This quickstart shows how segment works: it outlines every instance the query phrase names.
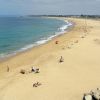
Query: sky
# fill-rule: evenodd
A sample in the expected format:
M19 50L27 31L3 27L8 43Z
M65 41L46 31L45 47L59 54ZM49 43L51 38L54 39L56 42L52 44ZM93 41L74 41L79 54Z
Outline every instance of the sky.
M62 15L60 14L65 15L74 14L72 15L79 14L77 15L82 14L89 14L94 15L92 14L99 15L100 15L100 0L0 0L0 15L44 15L42 14L50 15L52 14L57 15L55 14Z

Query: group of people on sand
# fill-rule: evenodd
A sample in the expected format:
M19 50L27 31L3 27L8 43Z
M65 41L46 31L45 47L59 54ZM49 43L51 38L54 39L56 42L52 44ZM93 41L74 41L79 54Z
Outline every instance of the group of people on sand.
M21 69L20 73L22 74L33 73L31 72L38 73L40 72L40 69L39 68L31 67L31 70L29 71L27 71L23 69Z
M32 67L31 70L31 72L39 73L39 68L36 68Z

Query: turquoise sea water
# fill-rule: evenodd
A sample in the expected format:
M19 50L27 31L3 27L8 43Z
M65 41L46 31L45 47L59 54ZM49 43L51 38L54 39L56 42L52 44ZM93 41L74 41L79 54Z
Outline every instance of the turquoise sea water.
M34 46L42 44L48 41L49 40L50 40L57 35L62 34L68 26L72 25L61 20L45 18L33 17L0 17L0 57L2 57L6 56L10 54L16 54L18 52L26 50L29 48L34 47Z

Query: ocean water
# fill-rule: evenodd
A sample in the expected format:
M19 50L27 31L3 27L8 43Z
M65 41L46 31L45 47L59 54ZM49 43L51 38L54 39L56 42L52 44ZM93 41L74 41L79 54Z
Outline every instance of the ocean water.
M47 18L31 17L0 17L0 58L5 57L12 54L16 54L17 52L21 52L28 49L33 47L44 43L56 36L60 34L63 34L66 29L71 25L71 23L62 21L62 20L53 19Z

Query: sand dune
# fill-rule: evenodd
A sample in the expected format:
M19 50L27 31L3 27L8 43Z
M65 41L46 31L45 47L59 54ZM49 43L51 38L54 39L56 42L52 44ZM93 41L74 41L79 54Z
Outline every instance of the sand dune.
M100 77L99 79L100 73L100 60L99 62L100 56L100 28L100 21L93 20L89 19L87 21L87 27L85 32L85 20L83 19L68 18L68 20L72 21L76 23L72 30L61 36L57 37L51 41L48 42L48 43L38 47L32 49L26 52L17 55L5 61L0 63L0 100L81 100L84 93L85 93L100 86ZM33 65L34 66L40 68L40 73L35 74L35 73L20 74L20 70L23 69L29 71ZM37 87L33 87L33 83L35 83L40 81L41 85ZM59 60L61 56L64 58L64 62L60 63L59 64ZM7 65L9 66L10 70L10 72L6 72L7 70ZM60 43L56 44L55 44L56 39ZM65 17L64 20L67 20Z

